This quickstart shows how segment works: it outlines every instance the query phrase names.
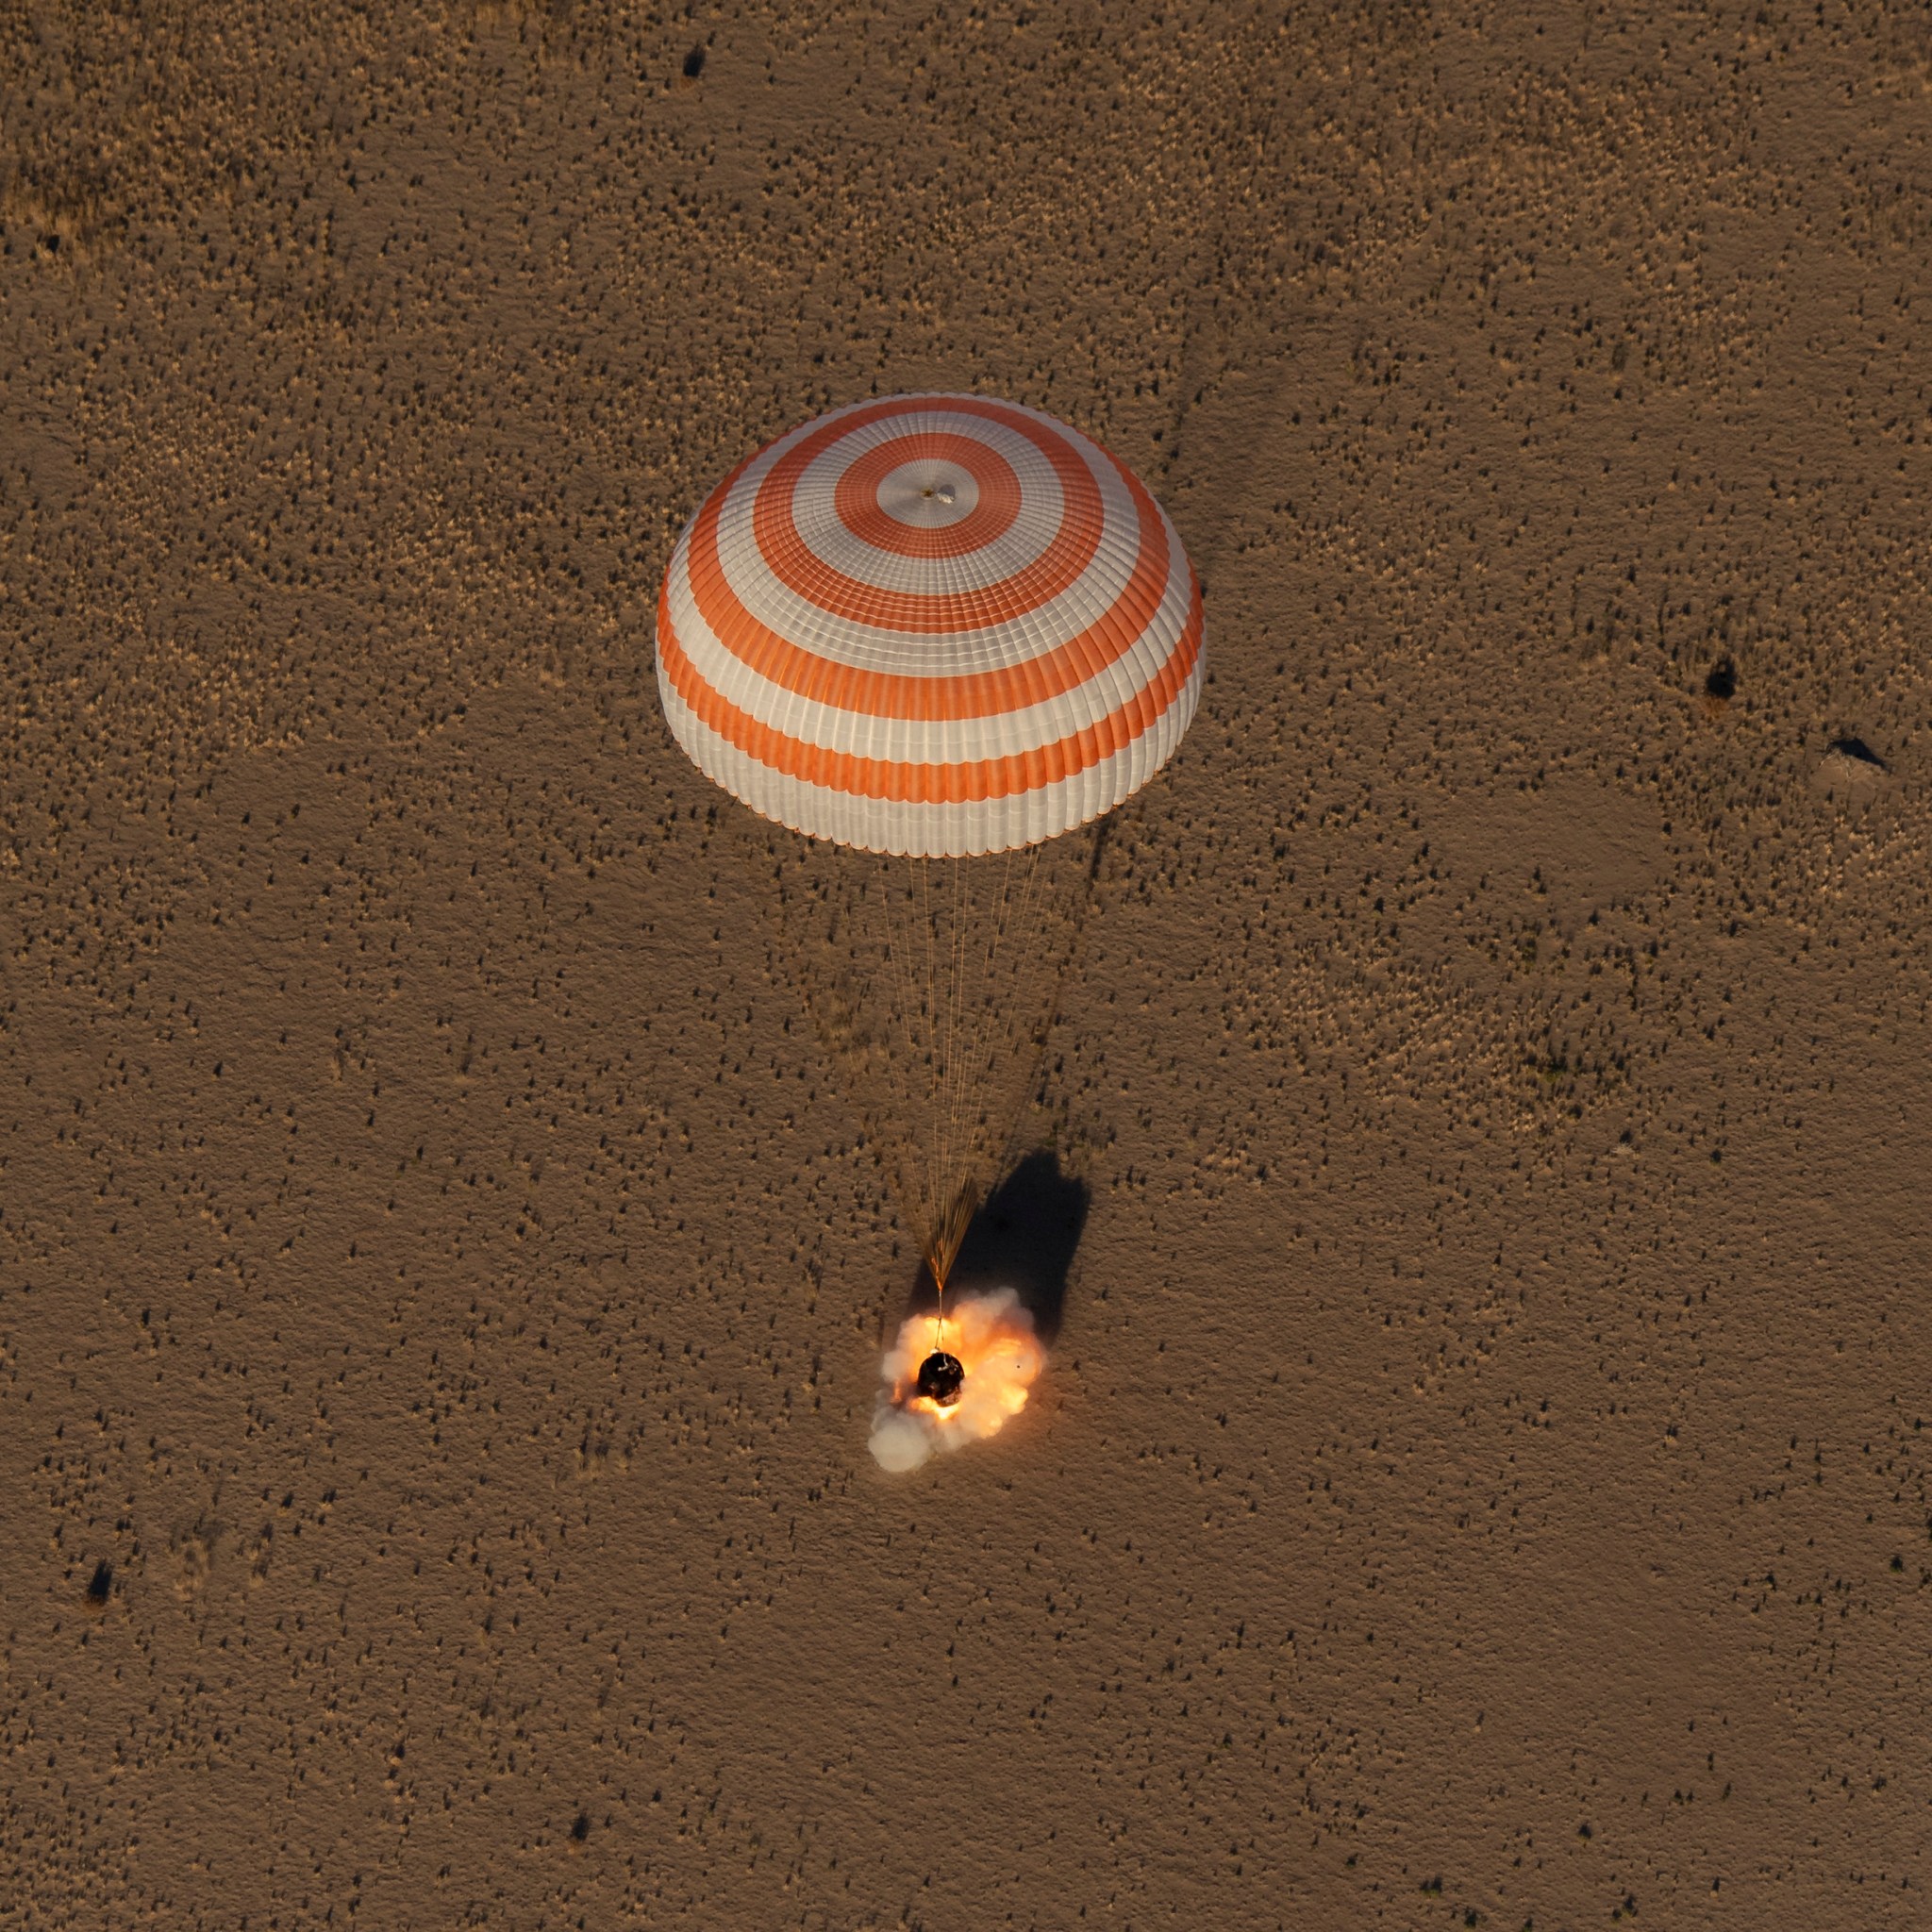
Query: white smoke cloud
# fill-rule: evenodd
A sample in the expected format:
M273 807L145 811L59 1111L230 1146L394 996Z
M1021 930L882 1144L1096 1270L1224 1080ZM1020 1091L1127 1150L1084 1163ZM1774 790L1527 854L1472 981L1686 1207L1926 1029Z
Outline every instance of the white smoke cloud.
M1044 1364L1044 1350L1015 1291L1008 1287L983 1294L967 1294L948 1303L942 1346L959 1360L965 1373L958 1401L946 1409L915 1392L919 1364L934 1347L934 1322L929 1314L906 1320L882 1363L882 1390L870 1438L871 1451L883 1469L898 1474L919 1467L933 1453L993 1435L1025 1406L1030 1388Z

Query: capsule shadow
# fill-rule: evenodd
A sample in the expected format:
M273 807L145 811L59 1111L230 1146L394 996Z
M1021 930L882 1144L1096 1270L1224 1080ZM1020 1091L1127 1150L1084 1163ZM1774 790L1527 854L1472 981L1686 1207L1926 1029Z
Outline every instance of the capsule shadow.
M1049 1345L1056 1340L1061 1322L1068 1279L1084 1228L1091 1192L1086 1183L1062 1172L1057 1155L1043 1151L1028 1155L989 1195L967 1228L948 1283L949 1297L1011 1288L1031 1315L1037 1334ZM921 1264L909 1300L908 1312L928 1312L936 1306L936 1286L929 1265Z

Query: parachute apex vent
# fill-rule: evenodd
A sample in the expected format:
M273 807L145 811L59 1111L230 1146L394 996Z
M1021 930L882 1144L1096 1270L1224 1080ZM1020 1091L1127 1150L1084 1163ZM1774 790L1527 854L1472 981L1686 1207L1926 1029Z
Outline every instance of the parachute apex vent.
M964 1381L964 1369L959 1359L948 1353L937 1349L921 1362L917 1374L916 1392L942 1407L950 1407L958 1401Z

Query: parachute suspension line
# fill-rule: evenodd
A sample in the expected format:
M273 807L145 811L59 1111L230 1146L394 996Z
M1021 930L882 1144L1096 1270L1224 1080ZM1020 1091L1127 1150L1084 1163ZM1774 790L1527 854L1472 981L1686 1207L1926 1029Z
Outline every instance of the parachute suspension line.
M930 937L933 953L932 981L933 1092L928 1123L933 1159L933 1208L936 1225L933 1238L936 1245L942 1241L937 1224L943 1213L943 1191L947 1169L946 1108L950 1070L948 1045L951 984L941 928L945 918L945 874L942 871L938 905L933 915Z
M877 896L879 982L891 989L897 1013L885 1017L875 1066L894 1098L879 1124L893 1127L884 1150L935 1282L934 1346L943 1348L946 1291L967 1226L1004 1158L1037 1084L1040 1056L1054 1015L1038 1011L1035 994L1065 961L1067 909L1057 903L1064 867L1041 842L1000 852L997 868L946 857L953 876L934 890L930 859L880 854L869 884ZM1036 929L1047 902L1055 901L1049 926Z
M971 1047L974 1094L989 1092L992 1085L991 1076L997 1055L999 1018L994 966L1002 948L1010 908L1014 853L1010 847L1003 854L1000 884L982 945L974 948L978 955L979 1003L973 1017ZM1038 848L1030 855L1037 863ZM1016 991L1015 1007L1020 1004Z
M889 1021L888 1035L903 1042L903 1102L908 1111L894 1138L904 1158L897 1165L904 1206L917 1229L939 1292L938 1334L943 1334L943 1295L964 1224L977 1200L970 1184L949 1204L943 1197L952 1144L941 1137L948 1117L948 1075L957 1057L950 1004L951 984L941 984L947 965L934 914L945 915L943 888L936 908L927 861L916 858L910 878L897 876L905 858L882 854L879 862L880 942L898 1008L896 1033Z
M925 1237L936 1277L942 1272L937 1257L940 1209L939 1135L932 1127L938 1114L941 1078L936 996L936 944L932 921L928 859L922 856L917 862L925 945L925 970L924 1013L929 1089L926 1175Z
M945 1197L954 1176L953 1102L957 1074L955 1057L955 1018L958 993L958 941L961 860L954 857L943 861L951 877L951 919L946 936L947 958L945 995L946 1012L941 1108L935 1124L939 1147L939 1189L934 1204L941 1220L936 1231L933 1268L937 1291L936 1335L942 1339L944 1283L956 1252L953 1241L951 1202Z
M969 1071L961 1065L961 1036L970 989L966 982L965 914L968 902L965 887L965 859L954 858L948 861L952 876L952 916L949 947L951 957L948 993L946 1134L942 1170L942 1187L951 1191L962 1161L970 1165L971 1149L962 1137ZM951 1199L945 1204L949 1219L955 1214Z
M910 881L901 883L896 873L900 861L891 855L880 855L876 871L881 944L893 990L899 1038L908 1089L903 1096L914 1122L920 1114L917 1065L922 1044L921 1009L915 997L918 987L918 941L913 929L915 891ZM922 1177L916 1161L917 1142L901 1150L892 1166L901 1183L902 1205L921 1225L922 1239L930 1241L932 1183L929 1171ZM943 1339L943 1285L941 1281L940 1311L936 1321L936 1338ZM924 888L924 864L918 875ZM903 1199L910 1185L911 1199ZM923 1180L924 1197L916 1185Z
M933 1052L932 1103L928 1136L934 1157L927 1257L936 1287L935 1351L943 1350L944 1299L947 1278L958 1247L958 1204L947 1195L954 1176L953 1098L957 1074L956 1047L958 980L958 935L960 924L961 861L953 858L944 861L951 874L951 921L942 954L931 906L928 860L921 860L922 878L926 884L925 912L928 956L927 1011ZM943 1028L941 1018L941 1001L944 1004Z
M939 1190L935 1204L940 1219L936 1241L943 1264L935 1266L935 1277L950 1273L963 1231L963 1182L956 1192L961 1152L958 1134L960 1108L959 1032L963 993L963 938L965 900L965 860L953 857L945 861L950 874L950 923L945 938L945 1043L940 1133Z
M1012 922L1020 936L1015 943L1027 944L1031 926L1042 860L1042 847L1037 844L1030 849L1016 919ZM1014 1051L1025 1054L1027 1064L1027 1090L1018 1104L1023 1107L1030 1096L1031 1079L1035 1065L1033 1054L1045 1036L1041 1030L1033 1039L1023 1038L1020 1029L1024 1027L1039 1028L1039 1022L1030 1012L1030 1002L1017 1002L1013 1020L1011 1044Z
M916 1078L917 1049L913 964L908 956L910 943L909 884L905 891L909 905L902 925L897 902L900 894L892 858L882 854L878 866L879 899L883 945L893 981L897 1022L907 1079ZM912 1149L895 1152L894 1166L903 1191L909 1176L904 1165ZM923 1205L915 1201L904 1205L924 1219Z
M1051 1024L1051 1013L1042 1018L1030 1000L1020 1023L1028 1030L1015 1041L1015 1049L1024 1057L1024 1087L1019 1104L1023 1108L1032 1101L1047 1034ZM1019 917L1023 944L1031 944L1035 920L1041 908L1042 868L1048 864L1040 847L1034 847L1024 881ZM1062 971L1065 963L1061 954L1065 935L1057 931L1047 939ZM1058 976L1048 971L1050 983Z
M993 975L993 964L1006 914L1013 855L1010 847L1002 855L1000 886L988 915L986 931L967 949L977 969L971 976L975 998L967 1017L967 1089L964 1098L965 1130L971 1141L979 1139L991 1087L992 1050L992 1018L998 991ZM971 1119L977 1102L980 1119Z

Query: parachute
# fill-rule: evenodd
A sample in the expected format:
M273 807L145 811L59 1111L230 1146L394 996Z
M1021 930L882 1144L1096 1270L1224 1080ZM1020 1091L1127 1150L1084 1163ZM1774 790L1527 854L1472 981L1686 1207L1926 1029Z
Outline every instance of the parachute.
M778 920L816 1023L842 1070L941 1294L977 1200L996 1177L1028 1100L1110 813L1169 759L1198 706L1205 645L1201 592L1175 530L1142 484L1105 448L1050 415L983 396L924 394L868 400L821 415L755 452L709 493L677 541L663 581L656 622L658 689L671 733L702 772L781 832L765 841Z

